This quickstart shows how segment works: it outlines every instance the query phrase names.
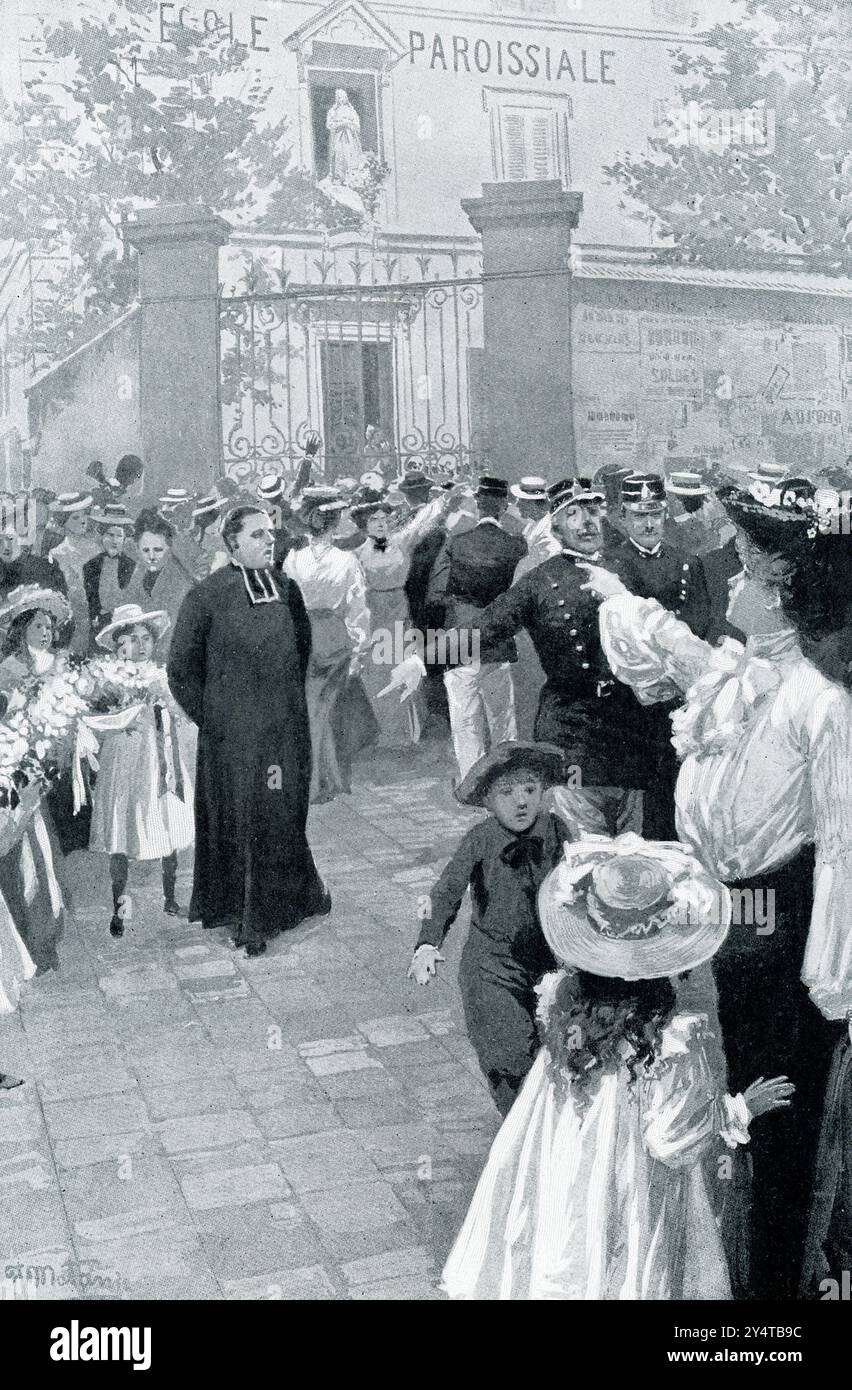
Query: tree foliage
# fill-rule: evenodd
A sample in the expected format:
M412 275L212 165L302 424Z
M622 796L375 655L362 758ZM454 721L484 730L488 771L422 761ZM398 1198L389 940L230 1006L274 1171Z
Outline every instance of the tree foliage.
M623 205L669 243L672 259L724 266L750 265L776 251L799 252L822 268L839 274L852 272L852 6L847 0L747 0L741 20L714 26L701 49L671 51L682 102L717 116L715 129L736 128L742 112L762 111L770 139L751 142L695 138L695 127L684 140L682 118L676 140L665 125L641 156L627 152L604 171L625 193Z
M225 29L210 34L172 24L161 42L156 0L113 0L106 15L103 5L74 5L73 15L46 30L44 71L27 82L21 102L4 109L0 153L0 241L27 242L37 267L32 329L26 324L29 365L45 366L100 329L133 300L136 286L134 262L126 258L119 232L122 214L161 202L204 202L237 226L273 230L325 228L332 231L360 225L358 215L323 195L306 171L293 167L291 126L285 115L275 115L272 85L257 72L248 47L232 41Z

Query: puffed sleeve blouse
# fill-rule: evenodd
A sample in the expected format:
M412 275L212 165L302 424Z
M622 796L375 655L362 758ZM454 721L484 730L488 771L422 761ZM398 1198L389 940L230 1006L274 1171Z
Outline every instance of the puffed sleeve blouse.
M745 647L728 639L713 649L654 601L621 594L600 604L601 644L616 677L631 686L643 704L685 695L685 704L673 716L673 742L683 762L675 791L678 833L710 871L729 882L770 873L788 863L805 845L815 845L814 903L801 976L814 1001L828 1019L842 1019L852 1012L852 697L804 658L793 629L748 639Z

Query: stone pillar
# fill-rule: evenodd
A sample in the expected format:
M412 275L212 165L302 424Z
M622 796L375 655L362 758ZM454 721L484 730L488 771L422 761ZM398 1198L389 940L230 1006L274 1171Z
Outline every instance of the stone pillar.
M483 241L485 383L487 410L486 442L490 469L510 479L533 472L554 481L575 471L571 375L571 232L577 227L582 206L582 193L566 191L558 180L484 184L481 197L462 201L462 207Z
M207 490L219 475L221 452L219 373L218 248L229 240L229 223L202 205L169 204L139 211L126 228L127 241L139 252L139 294L141 305L140 374L141 455L145 466L144 496L151 500L170 487Z

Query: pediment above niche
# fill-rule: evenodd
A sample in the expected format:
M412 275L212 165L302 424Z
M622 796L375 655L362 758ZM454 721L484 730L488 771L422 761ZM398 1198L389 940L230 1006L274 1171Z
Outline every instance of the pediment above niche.
M295 30L286 40L287 47L298 54L300 65L325 65L346 59L356 66L384 71L400 59L407 50L395 33L360 0L338 0Z

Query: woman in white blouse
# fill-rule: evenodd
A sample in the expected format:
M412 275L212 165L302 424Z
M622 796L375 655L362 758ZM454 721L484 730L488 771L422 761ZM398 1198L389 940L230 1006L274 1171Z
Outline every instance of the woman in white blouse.
M787 1074L797 1088L792 1108L770 1125L757 1125L753 1131L750 1270L743 1291L753 1298L795 1298L800 1290L821 1119L830 1067L846 1067L848 1046L844 1024L852 1015L852 699L847 689L815 665L820 643L847 622L852 579L849 535L824 534L807 494L788 497L789 507L770 507L730 487L719 494L735 526L743 571L732 581L728 620L748 635L745 648L729 640L712 649L655 601L634 598L616 577L591 565L589 588L604 599L600 612L601 642L615 674L647 704L685 692L685 705L673 715L674 743L682 761L676 792L678 836L734 893L734 925L713 963L730 1088L739 1088L745 1076ZM821 1262L813 1247L826 1233L812 1228L805 1271L814 1280ZM823 1192L814 1206L831 1211ZM802 655L805 641L815 660Z
M378 738L378 728L359 675L370 645L370 621L363 569L354 554L334 546L332 533L341 512L347 505L335 488L320 486L304 490L301 516L310 530L309 544L286 554L283 571L299 586L311 623L312 649L306 679L306 690L313 756L311 802L325 802L350 789L351 759Z

